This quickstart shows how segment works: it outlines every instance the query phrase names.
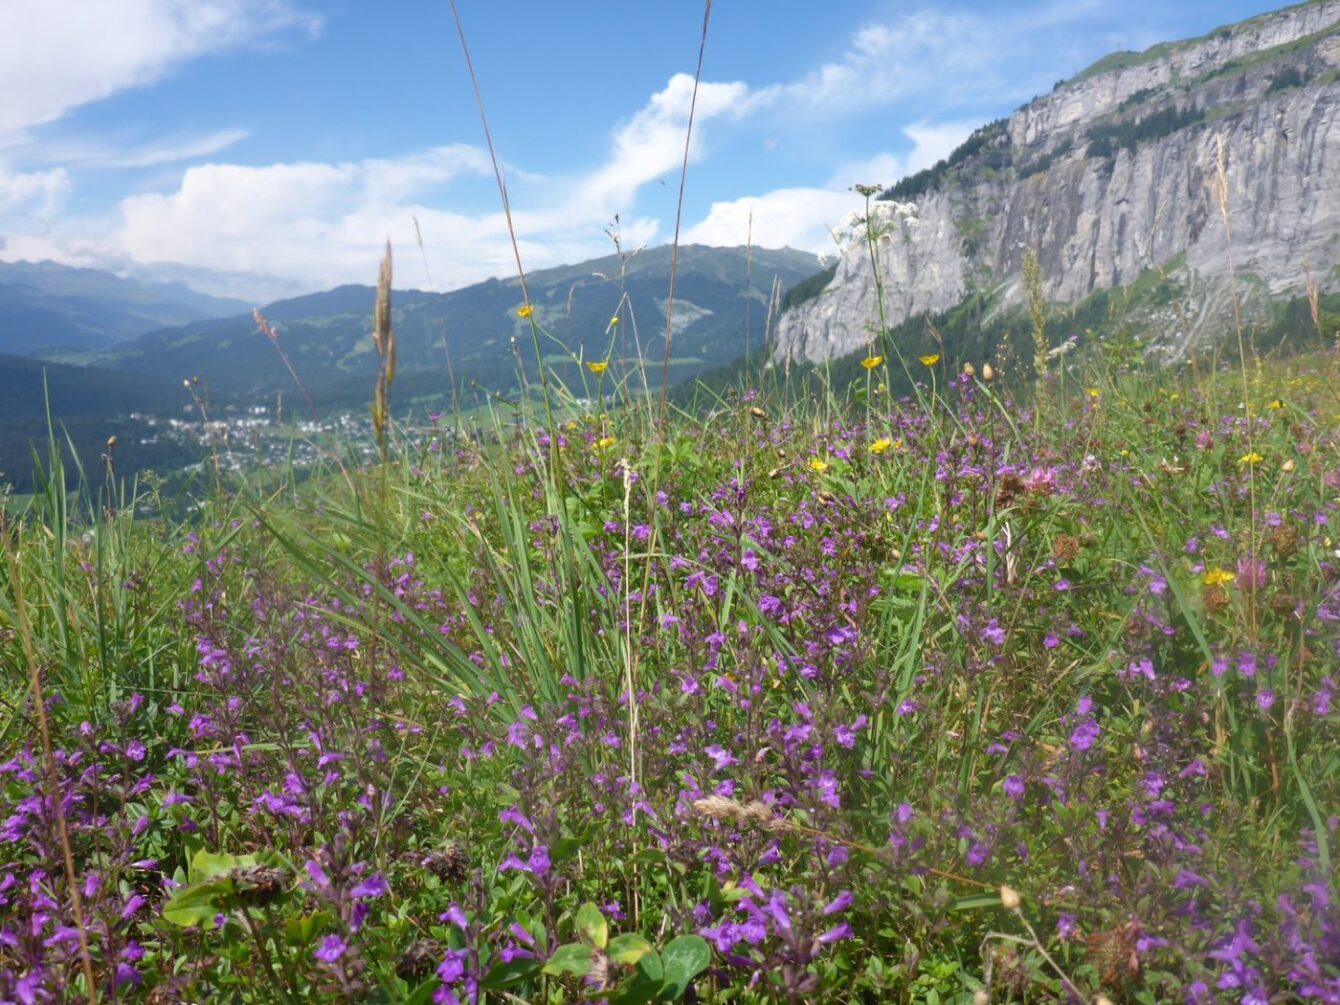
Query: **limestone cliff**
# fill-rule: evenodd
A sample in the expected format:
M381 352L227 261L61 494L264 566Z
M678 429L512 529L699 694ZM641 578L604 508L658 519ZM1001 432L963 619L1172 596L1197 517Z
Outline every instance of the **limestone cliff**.
M915 221L897 217L877 245L889 325L923 312L947 310L972 291L999 288L1005 303L1020 296L1019 273L1023 252L1032 247L1040 259L1048 298L1072 303L1097 290L1129 284L1150 267L1177 272L1189 301L1162 321L1162 345L1175 354L1222 322L1231 259L1240 291L1277 294L1301 290L1309 273L1323 290L1340 287L1340 25L1340 0L1313 0L1184 42L1162 44L1142 53L1116 53L1004 119L980 130L947 162L895 186L884 195L916 204ZM786 311L778 325L776 356L817 361L855 351L868 343L876 311L874 274L863 240L847 244L832 281L817 296ZM1220 195L1220 165L1226 180L1227 232Z

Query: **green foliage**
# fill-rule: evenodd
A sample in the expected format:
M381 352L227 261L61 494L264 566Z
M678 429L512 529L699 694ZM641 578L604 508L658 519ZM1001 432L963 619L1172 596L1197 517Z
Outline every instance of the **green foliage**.
M636 933L623 933L609 940L607 922L597 906L589 901L578 910L575 921L579 942L557 946L543 966L543 973L558 977L596 979L590 993L607 995L610 1002L620 1005L643 1005L655 1001L678 1001L684 996L694 980L711 962L711 951L705 940L695 934L675 937L658 953L649 941Z
M1025 164L1019 168L1017 179L1021 181L1037 174L1044 173L1056 162L1063 159L1069 155L1073 148L1073 141L1067 136L1047 153Z
M514 314L523 302L518 282L490 280L444 294L395 291L392 320L397 340L397 400L442 409L452 403L452 376L458 397L473 405L487 401L485 392L512 393L524 382L534 384L539 377L527 325ZM659 367L665 349L665 295L670 249L658 246L624 258L610 256L529 274L528 287L536 319L546 334L541 351L611 360L626 369L644 359ZM291 376L249 315L166 330L91 357L99 366L179 382L185 376L198 376L218 394L250 404L274 402L275 394L296 395ZM371 287L349 286L270 305L263 312L278 330L285 353L323 415L339 409L364 412L378 363L367 331L376 293ZM746 248L681 248L676 281L677 324L670 375L672 383L745 354ZM817 259L804 251L755 249L751 253L752 351L761 348L763 321L775 276L785 288L813 274ZM576 386L583 371L572 359L553 368L554 379ZM610 317L623 311L618 331L609 332Z
M838 263L834 262L817 273L797 283L786 290L781 301L780 310L785 312L819 296L822 292L832 281L836 275Z
M946 158L941 160L931 167L904 178L880 194L880 200L914 201L921 196L945 186L957 170L991 170L1000 171L1010 166L1012 157L1008 136L1008 119L1002 118L977 128L967 139Z
M1131 121L1115 121L1091 127L1087 133L1089 140L1086 156L1100 158L1112 157L1119 149L1133 151L1139 144L1164 137L1204 121L1205 109L1189 108L1180 109L1171 105Z
M1307 77L1301 68L1294 66L1285 66L1273 75L1266 91L1267 94L1272 94L1289 89L1303 86L1307 81Z

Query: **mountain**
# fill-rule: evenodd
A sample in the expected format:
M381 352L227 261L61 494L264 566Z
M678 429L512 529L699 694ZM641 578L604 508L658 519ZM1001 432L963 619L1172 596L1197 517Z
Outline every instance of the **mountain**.
M47 261L0 263L0 352L27 355L62 347L97 350L160 328L236 313L248 307L244 302L206 296L180 283L156 283L123 278L102 270L69 267Z
M1299 295L1311 281L1324 293L1340 285L1340 0L1314 0L1216 30L1200 38L1110 55L1007 117L978 129L950 158L884 191L875 216L889 224L888 240L878 243L887 318L892 327L917 316L951 311L971 299L989 297L998 311L1023 302L1023 258L1030 249L1038 258L1044 296L1054 303L1077 304L1106 290L1138 290L1154 278L1164 292L1149 301L1140 321L1163 351L1174 358L1232 328L1235 296L1249 324L1265 327L1280 309L1276 298ZM774 359L819 361L862 350L870 338L867 326L878 315L873 271L864 239L851 242L834 269L792 294L778 327ZM1227 182L1226 201L1219 200L1220 167ZM1228 281L1230 256L1237 282Z
M0 421L44 417L48 399L53 417L59 419L76 416L117 414L132 411L177 411L184 402L180 383L152 377L42 361L0 353Z
M648 360L657 382L664 353L670 248L660 246L620 259L618 255L532 273L526 278L546 363L561 380L575 381L580 375L568 352L578 352L587 361L610 359L614 375L641 358ZM478 384L497 392L516 387L518 357L526 363L528 381L536 377L530 324L516 315L524 300L518 279L493 279L448 293L396 292L392 299L399 363L393 400L449 396L448 369L463 388ZM772 289L790 286L817 269L817 257L800 251L690 246L679 249L669 379L678 380L761 348ZM130 343L91 354L59 355L127 372L173 379L196 375L215 389L256 400L296 393L292 378L274 348L248 314L161 330ZM375 294L371 287L347 286L270 305L263 311L279 334L279 344L313 399L326 404L366 404L377 365L369 330ZM623 322L611 329L610 319L618 311ZM746 256L751 284L746 297Z

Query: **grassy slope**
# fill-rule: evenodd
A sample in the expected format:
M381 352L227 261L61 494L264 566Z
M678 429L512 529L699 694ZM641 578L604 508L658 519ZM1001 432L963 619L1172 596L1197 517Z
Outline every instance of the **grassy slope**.
M1321 808L1338 805L1334 688L1337 444L1336 358L1318 355L1235 373L1090 371L1080 392L1015 403L988 385L923 384L915 401L840 399L785 385L700 421L675 417L660 437L641 410L572 420L554 441L511 434L454 445L441 427L409 434L386 470L347 470L332 456L327 474L301 487L265 470L182 525L139 524L125 498L80 505L52 485L10 535L0 594L0 664L9 676L5 868L19 880L3 906L4 923L39 932L25 956L0 959L4 994L26 973L76 995L82 978L72 941L44 942L70 910L50 814L27 797L44 785L23 703L27 642L53 704L55 746L81 754L66 767L70 837L100 981L125 960L122 981L253 1001L387 999L432 993L437 965L458 992L469 973L531 1001L571 1000L608 934L625 933L605 978L624 993L711 965L695 984L698 1001L967 999L989 970L995 994L1107 996L1166 1001L1231 978L1281 999L1340 974L1300 970L1300 944L1323 962L1336 932L1313 897L1335 845ZM520 950L545 956L570 943L548 978Z

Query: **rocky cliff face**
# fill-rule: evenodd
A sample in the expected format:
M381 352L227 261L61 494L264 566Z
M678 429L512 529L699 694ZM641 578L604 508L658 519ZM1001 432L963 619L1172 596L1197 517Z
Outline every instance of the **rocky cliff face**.
M1165 44L1139 54L1117 54L974 136L950 165L896 185L893 194L916 204L916 220L896 218L877 243L887 322L892 325L922 312L947 310L973 291L1000 288L1003 303L1020 298L1019 271L1026 248L1039 256L1048 298L1072 303L1099 289L1124 286L1152 267L1177 274L1189 301L1164 321L1163 347L1176 354L1223 322L1231 260L1240 294L1278 294L1301 290L1309 274L1324 291L1340 286L1340 41L1340 0L1315 0L1218 31L1202 39ZM833 281L816 297L789 310L779 321L776 357L819 361L867 346L877 311L872 265L863 239L847 244Z

